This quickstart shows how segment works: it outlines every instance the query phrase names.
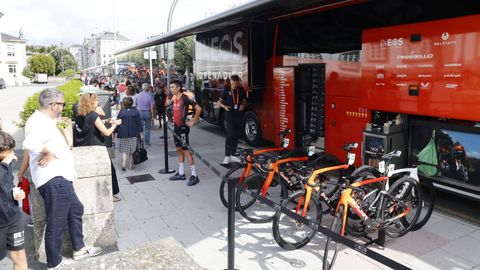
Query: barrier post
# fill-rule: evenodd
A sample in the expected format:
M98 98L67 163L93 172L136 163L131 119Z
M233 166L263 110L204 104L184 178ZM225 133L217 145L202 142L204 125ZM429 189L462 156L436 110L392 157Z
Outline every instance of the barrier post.
M158 172L158 173L163 174L170 174L175 172L175 170L171 169L169 169L168 152L168 148L167 127L166 115L167 111L165 106L164 108L163 119L163 126L164 146L164 151L165 167L164 169L160 169Z
M233 179L227 178L223 178L227 181L228 193L228 266L227 270L234 270L234 264L235 234L235 192Z

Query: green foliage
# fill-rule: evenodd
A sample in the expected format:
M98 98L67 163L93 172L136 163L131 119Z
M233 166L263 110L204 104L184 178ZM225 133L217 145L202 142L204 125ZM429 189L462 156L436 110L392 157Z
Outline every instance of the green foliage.
M26 66L22 72L22 75L30 79L30 80L34 77L34 73L27 67Z
M53 57L49 55L43 54L37 54L32 56L28 59L29 67L30 71L33 73L45 73L49 75L53 75L55 71L55 61Z
M62 115L63 117L67 117L71 119L73 116L73 104L77 102L79 98L78 94L80 89L83 84L80 80L71 80L63 85L57 87L58 90L64 93L65 105ZM38 109L39 105L39 96L40 92L38 92L28 98L25 103L23 107L23 111L20 112L20 123L18 123L18 126L23 128L25 126L26 122L31 115Z
M69 70L62 71L59 75L60 77L69 78L69 79L73 77L75 75L75 71L72 69L67 69Z
M26 45L26 51L33 52L31 53L47 54L53 51L58 48L56 45L44 46L36 46Z
M193 36L187 36L176 41L175 44L175 51L174 64L176 68L177 71L184 74L187 68L191 73L193 69Z
M57 75L63 71L69 69L71 69L75 70L77 67L77 61L76 63L74 56L67 49L61 48L57 48L57 49L53 51L50 53L53 57L55 59L56 65L55 74L58 74Z
M144 53L143 55L144 49L140 49L138 50L132 51L127 53L127 54L122 55L116 59L118 60L116 61L130 61L136 63L136 64L141 66L145 66L149 65L149 61L145 59L144 58Z

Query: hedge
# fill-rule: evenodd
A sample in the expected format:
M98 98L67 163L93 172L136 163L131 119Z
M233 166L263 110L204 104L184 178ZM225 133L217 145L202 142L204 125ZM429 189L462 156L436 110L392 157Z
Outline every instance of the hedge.
M57 87L58 90L64 93L65 106L61 116L72 119L73 113L72 108L73 104L77 102L79 98L78 94L81 86L84 84L79 80L74 79L69 81L63 85ZM23 111L20 112L20 123L17 125L22 128L25 127L26 122L39 106L39 96L40 92L38 92L28 98L25 103L23 107Z

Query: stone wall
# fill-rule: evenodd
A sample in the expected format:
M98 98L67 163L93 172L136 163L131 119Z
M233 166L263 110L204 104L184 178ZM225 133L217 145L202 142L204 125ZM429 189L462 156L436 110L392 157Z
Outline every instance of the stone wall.
M73 153L77 178L74 183L74 187L77 194L84 207L83 226L84 240L87 245L103 247L110 249L116 249L116 238L113 215L113 209L110 159L108 155L106 147L99 146L73 147ZM46 257L44 243L44 237L46 220L43 200L32 183L31 190L32 218L34 225L34 241L36 258L41 262L46 262ZM67 232L63 245L62 254L67 257L72 257L72 250L70 240Z

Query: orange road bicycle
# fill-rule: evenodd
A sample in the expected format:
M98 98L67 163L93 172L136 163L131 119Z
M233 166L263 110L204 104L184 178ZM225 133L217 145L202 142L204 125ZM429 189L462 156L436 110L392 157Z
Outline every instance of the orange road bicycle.
M315 155L312 146L308 146L305 153L300 157L288 157L272 160L268 166L268 171L255 173L246 178L236 191L236 206L240 214L248 220L254 223L263 223L271 221L275 216L276 210L256 199L250 195L252 191L279 204L283 199L288 198L289 194L298 190L302 190L308 175L314 170L320 167L324 167L339 163L337 159L330 155L323 153ZM328 178L325 174L318 177Z
M328 185L322 184L332 177L338 179L334 182L343 181L346 174L354 168L352 165L355 160L355 155L350 150L358 148L358 143L348 143L343 147L347 154L347 158L348 164L325 167L306 174L304 185L301 190L294 193L287 199L282 201L282 207L293 211L317 224L321 224L322 215L328 213L333 214L339 198L340 190L339 185ZM272 229L275 241L284 249L291 250L300 248L307 244L316 234L315 230L304 224L279 211L277 211L273 220ZM321 186L313 188L306 185L307 180L313 177L317 183L322 183ZM323 211L322 202L328 208ZM312 192L315 192L316 196L312 196ZM304 208L305 204L310 207ZM331 174L337 173L336 176Z
M410 221L406 227L403 223L410 210L403 215L396 216L384 223L380 222L387 215L382 215L381 207L387 207L391 194L396 194L402 208L407 205L411 209L414 204L422 200L421 191L416 180L405 175L399 179L385 192L385 187L390 177L379 177L369 176L371 179L364 180L364 175L341 176L338 181L321 182L318 176L331 171L339 170L346 172L352 169L352 165L341 165L339 166L329 167L314 171L309 178L304 190L292 194L289 199L282 202L282 207L290 210L320 225L322 217L322 203L328 207L323 213L330 213L336 217L340 206L345 210L345 222L342 228L354 236L348 222L360 220L364 226L354 228L359 237L381 228L385 228L386 234L392 237L399 237L407 233L415 222L421 212L416 208L408 217ZM309 242L317 231L281 212L277 211L272 227L275 240L282 248L289 250L301 248ZM389 160L397 154L393 152L383 156L383 160ZM355 158L350 158L348 164L353 164ZM350 196L357 207L348 200ZM379 227L371 225L380 223ZM333 189L325 188L328 186L334 187ZM351 186L347 184L354 182ZM394 209L399 211L399 207Z
M236 185L241 185L245 180L248 177L252 174L268 172L268 164L274 159L284 159L282 158L305 156L305 149L301 148L297 148L292 150L285 149L289 146L289 139L285 138L293 131L289 128L277 134L281 136L282 147L268 148L259 150L245 149L242 153L246 164L238 164L233 167L225 174L225 178L221 181L219 190L220 200L225 207L228 207L228 202L226 198L227 190L227 184L226 179L232 179ZM322 154L319 159L322 162L330 164L338 164L339 162L334 156L327 154Z
M387 176L357 181L350 185L347 179L341 186L342 191L340 199L337 205L331 225L330 230L345 237L346 226L350 210L362 220L365 224L364 228L367 233L373 233L378 230L385 230L386 234L392 237L399 237L405 235L415 223L419 216L421 211L415 211L410 223L400 229L396 228L408 214L412 211L413 205L413 201L417 200L422 201L422 190L419 183L414 179L408 176L405 176L397 180L389 187L388 192L384 189L378 192L373 203L377 210L375 215L367 214L362 208L362 201L365 195L365 191L362 187L377 183L382 183L383 189L388 181ZM338 254L340 243L327 236L323 259L323 269L328 270L332 268ZM310 178L307 184L308 188L314 188L318 186L314 178ZM391 232L389 228L395 228Z

